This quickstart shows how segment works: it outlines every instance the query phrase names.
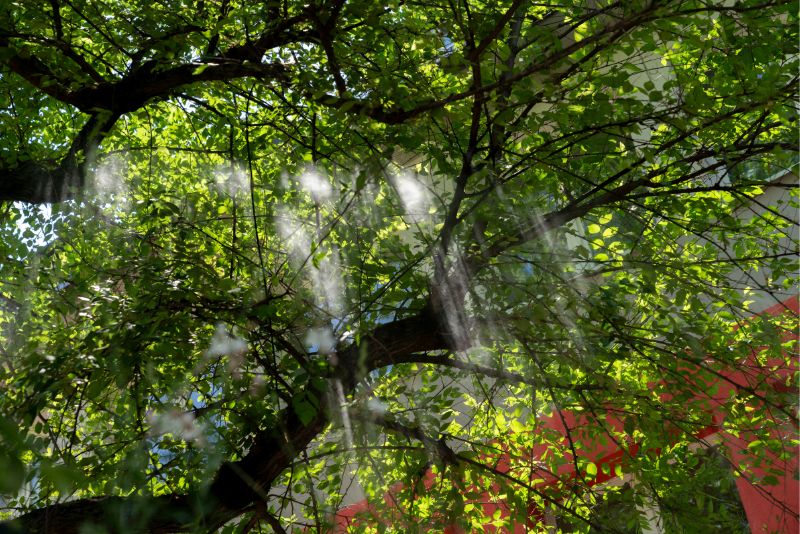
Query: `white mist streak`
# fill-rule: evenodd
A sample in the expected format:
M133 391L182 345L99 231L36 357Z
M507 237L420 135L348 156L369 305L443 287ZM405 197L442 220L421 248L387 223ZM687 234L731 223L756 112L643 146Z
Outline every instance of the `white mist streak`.
M249 178L245 170L240 164L229 164L216 167L213 172L214 181L212 185L215 190L220 193L233 198L241 194L246 194L249 190Z
M336 379L334 382L334 386L341 411L346 447L348 450L353 448L353 433L347 404L345 398L342 384L340 380Z
M418 178L409 173L403 173L394 176L391 180L400 197L402 203L407 216L412 223L418 223L424 220L428 216L431 205L431 194Z
M315 170L308 169L300 175L299 180L301 187L311 195L313 202L320 203L326 201L332 198L333 190L328 180Z

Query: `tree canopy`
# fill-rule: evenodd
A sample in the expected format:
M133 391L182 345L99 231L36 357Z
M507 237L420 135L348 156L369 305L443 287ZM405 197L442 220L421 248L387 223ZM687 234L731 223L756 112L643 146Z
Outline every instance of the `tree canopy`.
M797 163L797 4L785 0L447 1L52 0L4 2L0 8L0 490L7 527L29 532L319 532L332 527L335 512L359 494L370 502L354 531L441 530L450 524L469 531L529 522L536 511L554 511L564 532L636 532L644 501L656 502L673 532L690 520L696 531L734 532L742 520L721 501L704 497L723 469L767 487L782 475L780 462L795 454L794 314L758 315L752 303L780 304L795 288L797 245L795 180L780 180ZM748 462L721 446L719 462L698 460L696 444L711 424L746 441ZM584 453L599 444L624 451L615 473L632 484L595 492L590 481L603 473ZM602 505L628 499L612 518L602 514ZM754 382L738 383L730 376L755 369ZM503 514L477 503L504 502ZM577 432L569 418L591 421Z

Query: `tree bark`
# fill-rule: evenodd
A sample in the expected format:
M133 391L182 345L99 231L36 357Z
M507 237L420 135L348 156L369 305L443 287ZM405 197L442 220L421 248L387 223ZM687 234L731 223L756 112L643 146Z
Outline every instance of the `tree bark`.
M103 497L53 504L27 513L14 520L0 523L0 531L46 534L78 534L85 525L98 524L113 534L186 532L201 527L207 529L216 528L243 513L259 500L264 500L277 477L284 472L307 446L322 433L331 420L332 411L327 402L328 392L310 387L297 395L313 395L320 400L320 407L309 421L303 422L291 405L281 412L278 425L259 432L250 448L241 460L223 463L210 485L193 493L155 496ZM340 380L347 395L370 371L403 360L413 353L448 349L447 338L428 308L417 315L378 326L358 344L352 344L339 350L335 356L336 362L331 367L330 380Z

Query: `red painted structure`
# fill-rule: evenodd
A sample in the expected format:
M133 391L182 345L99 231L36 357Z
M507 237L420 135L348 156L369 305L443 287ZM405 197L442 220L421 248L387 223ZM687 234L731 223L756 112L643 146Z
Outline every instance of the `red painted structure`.
M718 375L716 383L700 387L697 391L713 391L704 399L711 408L711 424L694 434L698 440L713 439L727 447L734 465L747 465L750 458L747 452L751 439L745 434L736 437L724 430L722 410L717 409L739 390L759 392L771 388L784 392L797 387L792 375L798 371L795 358L793 368L770 369L776 362L759 363L752 358L738 370ZM773 455L772 467L779 467L784 474L775 485L754 485L749 478L737 477L736 484L752 533L800 534L800 485L798 481L798 455L796 451L789 459L780 459ZM580 437L584 447L578 453L579 458L595 463L597 474L592 478L583 477L582 483L589 486L605 483L616 477L615 466L621 466L628 457L635 456L639 451L638 445L632 442L618 445L597 443L595 448L587 447L586 437ZM554 414L544 421L544 428L561 433L567 443L567 436L580 436L583 429L593 423L584 416L579 417L565 411ZM365 515L375 511L376 505L364 500L337 511L335 518L335 532L343 532L359 523ZM575 476L573 462L563 464L557 473L544 477L535 486L542 489ZM789 314L792 319L800 317L800 305L796 296L763 311L767 315ZM505 505L492 503L488 497L480 503L489 518L499 508L503 517L510 513ZM403 484L397 483L384 496L385 505L390 509L396 507L395 495ZM797 436L797 426L784 429L775 438L785 444ZM527 512L530 526L542 521L543 513L531 506ZM606 426L622 432L624 424L610 413L605 420ZM508 455L502 455L497 462L497 471L506 472L510 469ZM767 474L764 467L752 466L750 473L756 480ZM429 488L435 481L435 475L428 470L423 483ZM517 525L511 530L514 534L529 532L523 525ZM541 450L532 450L532 458L544 452L543 445ZM687 368L686 379L691 380L692 370ZM487 526L486 532L496 531L495 527ZM797 339L797 329L789 337ZM447 529L452 534L456 534L456 529Z

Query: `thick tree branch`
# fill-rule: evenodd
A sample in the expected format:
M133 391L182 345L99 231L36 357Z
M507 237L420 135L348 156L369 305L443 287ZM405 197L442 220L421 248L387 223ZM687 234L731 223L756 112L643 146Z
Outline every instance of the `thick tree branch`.
M11 34L6 31L0 32L0 48L5 48L8 55L5 62L11 70L45 93L86 113L108 112L114 119L92 141L96 147L119 116L136 110L154 100L170 97L188 85L199 82L222 81L244 78L283 80L287 69L280 63L261 63L266 50L294 42L319 40L319 33L298 29L308 16L304 14L281 19L269 27L256 41L231 47L216 59L212 58L196 63L169 66L158 60L152 60L144 63L119 80L101 83L87 83L56 76L45 63L24 50L18 50L11 42ZM615 39L648 19L653 6L648 6L644 11L622 19L606 29L549 55L522 71L489 84L474 86L467 91L436 100L420 103L411 108L387 108L370 101L330 96L317 99L328 107L347 109L349 113L364 114L377 121L392 124L404 122L424 113L470 97L480 97L509 85L518 80L553 67L584 47L608 38ZM69 158L58 164L53 161L36 161L1 170L0 200L16 200L35 203L57 201L73 197L71 191L82 186L84 170ZM72 145L87 154L89 147L80 147L81 141L77 139ZM340 80L337 84L341 93L342 85Z
M60 101L69 103L71 92L68 87L70 81L58 76L42 61L27 50L19 50L10 43L9 33L0 28L0 50L5 56L3 63L12 71L24 79L34 87L46 94Z
M133 498L114 497L82 500L50 505L26 514L6 525L21 525L29 533L77 534L84 523L93 521L113 526L113 517L134 515L141 523L128 523L126 527L154 533L181 532L200 526L210 527L217 526L245 512L253 503L264 499L272 483L325 428L330 420L326 403L328 391L311 387L297 394L306 398L312 394L321 405L312 418L303 422L292 405L280 412L277 424L258 433L253 443L241 460L223 464L209 487L191 494ZM331 379L340 381L347 395L372 370L386 365L411 353L448 349L446 341L426 309L418 315L378 326L358 344L349 345L338 352ZM119 530L115 532L131 532L131 530Z
M466 184L475 171L473 159L480 150L482 102L497 90L500 104L507 105L512 84L528 76L551 73L550 82L578 65L571 56L587 49L589 56L654 17L658 2L649 3L641 12L617 18L600 31L568 45L543 50L540 60L526 68L514 71L525 14L516 0L478 45L470 49L474 79L469 90L433 100L420 101L407 107L384 107L375 100L350 98L334 48L335 24L309 14L279 18L277 8L270 11L276 18L260 36L195 63L178 63L157 59L138 63L150 50L140 49L127 75L109 82L63 47L61 56L71 57L83 70L80 80L67 78L52 65L14 45L17 37L0 31L0 42L6 67L42 92L90 115L64 157L23 162L0 170L0 200L48 202L71 198L83 185L95 151L121 115L138 110L150 102L168 98L192 84L246 78L291 84L286 65L264 61L267 50L297 42L322 43L339 96L327 95L320 100L324 105L390 124L403 122L446 105L472 98L473 103L468 146L440 237L441 255L436 264L437 274L427 305L415 315L376 326L356 343L342 345L326 362L314 361L278 338L280 348L295 357L309 373L313 365L327 382L314 381L292 396L271 427L254 429L252 443L233 460L223 464L208 485L186 494L83 499L46 506L1 525L18 525L26 532L79 533L86 523L100 523L112 532L172 532L215 528L251 510L266 499L271 487L333 420L339 404L330 400L334 389L349 395L375 369L406 362L445 366L471 373L541 387L539 380L518 373L470 363L452 355L453 350L466 348L471 341L455 329L465 326L464 299L473 276L509 249L536 240L599 207L609 207L634 198L700 190L684 183L698 175L688 171L673 181L657 182L652 178L676 165L692 164L713 154L689 144L689 154L652 171L643 170L643 158L605 180L576 177L581 185L566 205L539 218L536 223L497 238L470 257L459 257L445 268L443 263L458 224L464 220L467 200ZM442 438L437 440L387 417L370 415L372 421L424 444L447 463L472 462L458 457ZM493 82L483 76L479 60L509 23L511 27L506 72ZM495 161L508 135L500 124L491 134L486 161ZM690 138L694 131L678 134L655 152L657 156ZM60 17L57 0L51 0L55 33L60 41L64 22ZM312 415L297 412L293 400L308 400L317 407ZM698 129L765 104L759 101L748 108L721 115ZM578 392L603 386L569 384L562 387ZM330 16L334 22L345 2L337 1ZM446 318L454 313L460 318L455 328ZM215 51L219 38L215 35L207 52ZM742 147L752 154L760 145ZM314 30L304 27L316 19ZM281 529L277 519L272 528Z
M94 153L102 140L118 119L118 115L107 113L94 113L78 133L66 155L59 161L51 159L36 161L24 161L13 166L3 167L0 161L0 201L19 201L31 203L57 202L73 198L75 194L84 187L88 167L94 164Z

